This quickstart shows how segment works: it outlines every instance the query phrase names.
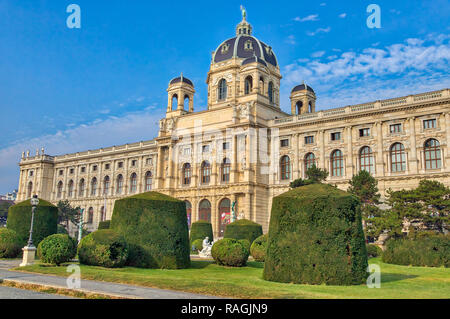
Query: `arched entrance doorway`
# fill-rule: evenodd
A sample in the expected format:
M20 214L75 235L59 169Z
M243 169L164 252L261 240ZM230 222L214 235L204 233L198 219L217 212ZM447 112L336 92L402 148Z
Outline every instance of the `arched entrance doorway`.
M189 230L191 226L192 209L192 206L190 202L189 201L185 201L186 206L187 220Z
M226 226L228 224L231 222L231 202L227 197L220 202L219 207L220 224L219 231L219 237L223 237Z
M203 220L209 222L211 222L211 203L206 199L205 199L201 201L199 205L199 220Z

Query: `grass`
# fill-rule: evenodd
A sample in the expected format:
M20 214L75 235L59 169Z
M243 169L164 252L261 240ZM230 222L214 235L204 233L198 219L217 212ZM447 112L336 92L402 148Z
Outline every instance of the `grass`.
M402 266L382 263L380 259L374 258L368 263L381 265L381 288L369 289L366 285L348 286L302 285L270 282L262 280L263 263L249 262L247 267L237 268L226 268L207 261L192 261L191 269L176 270L142 269L128 267L117 269L111 269L81 265L81 273L82 279L86 279L129 284L226 297L243 298L360 298L368 299L378 298L418 298L422 299L435 298L450 298L450 268L437 268ZM16 269L15 270L62 276L69 276L64 266L59 267L41 264Z

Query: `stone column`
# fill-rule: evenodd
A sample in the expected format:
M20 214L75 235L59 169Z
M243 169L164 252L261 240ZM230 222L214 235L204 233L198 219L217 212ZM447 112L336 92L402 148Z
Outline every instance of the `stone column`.
M353 159L353 154L352 135L352 126L348 126L350 127L347 127L347 139L348 137L347 146L347 154L348 152L347 158L347 162L345 166L346 168L345 176L346 174L347 178L352 178L353 174L354 174Z
M238 176L239 176L238 167L237 160L238 162L238 155L237 157L238 151L238 139L237 135L234 135L233 137L232 148L233 146L232 154L231 173L231 179L232 183L235 183L239 181Z
M413 117L409 119L410 132L410 153L408 157L409 161L408 170L409 168L409 174L417 174L418 172L418 161L416 143L415 122L415 117Z
M444 169L447 169L449 167L450 163L450 154L449 150L450 140L450 113L445 113L445 117L446 139L446 144L445 142L446 147L444 148L445 154L444 152L443 160L444 164L442 165Z
M300 178L300 174L299 155L299 134L297 133L293 135L293 139L292 146L294 152L293 167L293 180Z
M320 167L323 169L328 169L325 165L325 134L324 130L320 130L319 134L320 152Z
M162 189L163 187L163 176L164 172L163 161L163 151L161 146L159 147L158 148L158 152L156 164L156 188L158 189Z

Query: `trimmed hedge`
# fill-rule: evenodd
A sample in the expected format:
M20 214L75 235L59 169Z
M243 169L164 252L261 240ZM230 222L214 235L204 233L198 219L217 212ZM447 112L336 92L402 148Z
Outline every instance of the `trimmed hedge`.
M203 241L206 237L209 237L209 241L213 242L214 240L213 232L212 228L212 224L206 221L200 220L199 221L192 223L190 233L190 241L192 244L195 240L200 239Z
M110 222L112 221L108 220L103 221L99 222L98 228L99 230L102 229L110 229Z
M251 256L256 260L254 261L263 262L265 261L266 252L267 248L268 235L266 234L261 236L260 236L254 240L251 246L250 250Z
M58 208L49 202L39 198L39 205L37 206L34 218L33 233L33 244L37 247L44 238L57 233L58 217ZM20 242L22 246L26 245L28 241L31 222L32 208L30 199L9 207L8 213L7 228L14 230L19 237Z
M5 228L1 227L0 230L0 258L15 258L20 255L22 246L21 245L20 240L15 231L10 229Z
M379 246L372 244L368 244L367 243L366 248L368 255L369 258L379 257L382 256L383 252L381 248Z
M254 240L263 234L262 226L252 221L244 219L241 219L227 225L224 234L224 238L232 238L240 240L244 239L248 240L251 245Z
M64 234L55 234L47 237L40 242L37 249L37 254L40 260L45 263L54 264L58 266L63 263L70 261L74 256L74 242L68 235Z
M368 260L361 218L360 203L357 198L348 193L326 184L312 184L291 190L274 198L272 207L268 238L268 243L263 276L265 280L290 283L342 285L360 284L366 281Z
M248 240L239 240L231 238L225 238L218 241L212 246L211 252L212 256L216 263L223 266L240 267L245 266L249 256L248 244Z
M191 250L195 252L197 252L203 250L203 240L199 239L197 239L193 241L191 246ZM195 251L194 249L195 247Z
M407 265L417 266L440 267L450 267L450 235L433 235L433 236L411 239L389 239L386 244L386 249L383 253L382 257L382 261L390 264Z
M128 257L128 245L123 237L112 230L98 230L83 238L78 245L78 255L80 263L83 264L111 268L124 266Z
M181 201L169 196L155 192L147 192L116 201L111 222L111 228L119 234L123 235L129 245L130 251L130 255L127 264L131 266L147 268L182 269L190 267L190 256L189 233L188 228L185 202Z

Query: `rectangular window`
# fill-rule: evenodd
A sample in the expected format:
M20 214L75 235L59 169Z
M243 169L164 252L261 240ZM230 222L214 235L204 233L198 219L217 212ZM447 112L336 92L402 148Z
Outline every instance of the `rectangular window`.
M63 174L63 170L59 170L59 175L62 176Z
M209 151L209 145L206 145L202 146L202 153L208 153Z
M132 160L131 162L131 166L134 167L137 165L137 160Z
M85 167L81 167L81 173L85 173L86 169Z
M391 134L396 133L401 133L402 129L402 128L401 124L393 124L391 125L390 126L390 132Z
M118 162L118 168L123 168L123 162Z
M339 132L334 132L336 133L331 133L331 139L332 141L336 141L341 139L341 133Z
M223 150L229 150L230 148L230 143L229 142L225 142L224 144L223 142Z
M29 174L30 177L32 177L34 173L33 171L30 171Z
M92 171L95 171L93 172L97 171L97 165L95 165L92 167Z
M152 165L153 163L153 159L151 158L147 158L146 161L147 166L148 165Z
M306 136L305 139L305 144L313 144L314 142L314 136Z
M105 170L109 170L110 168L110 164L105 164Z
M370 129L368 128L362 128L364 129L360 129L359 132L359 136L362 137L366 137L370 136Z
M280 141L281 147L288 147L289 145L289 139L284 139Z
M191 149L189 148L184 148L183 153L184 155L189 156L191 153Z
M429 120L425 120L423 121L424 129L427 129L436 128L436 119L431 119Z

